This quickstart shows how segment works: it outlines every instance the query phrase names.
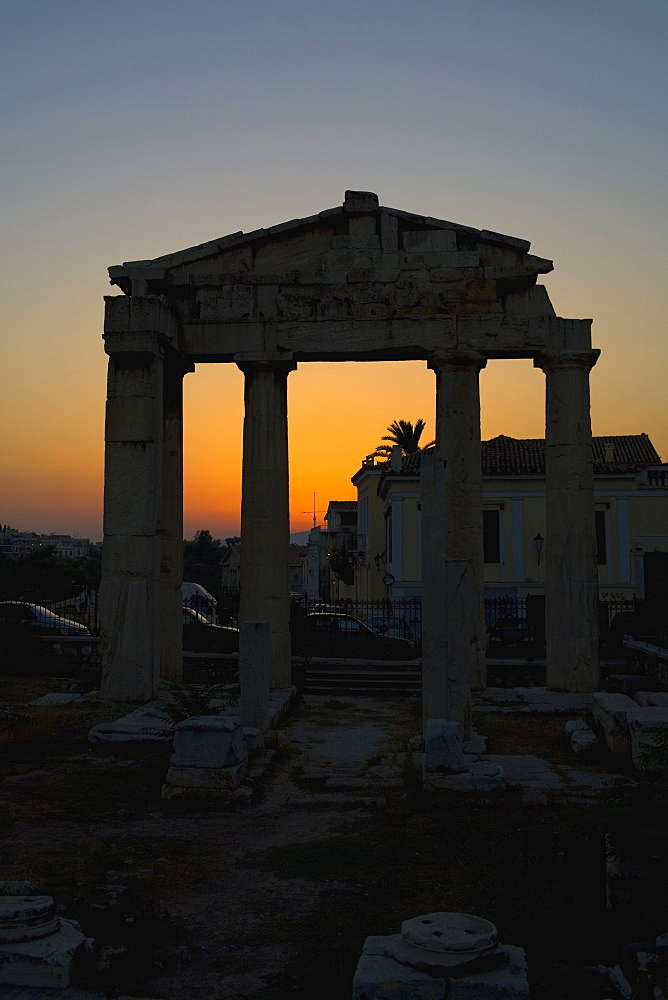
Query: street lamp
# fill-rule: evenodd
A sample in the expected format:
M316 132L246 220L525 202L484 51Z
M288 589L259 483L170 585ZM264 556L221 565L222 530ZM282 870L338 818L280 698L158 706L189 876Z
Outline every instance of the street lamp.
M541 552L543 547L544 542L544 538L538 532L533 540L536 547L537 555L537 563L540 567Z
M377 553L374 559L377 569L377 571L380 571L381 565L385 563L385 552Z

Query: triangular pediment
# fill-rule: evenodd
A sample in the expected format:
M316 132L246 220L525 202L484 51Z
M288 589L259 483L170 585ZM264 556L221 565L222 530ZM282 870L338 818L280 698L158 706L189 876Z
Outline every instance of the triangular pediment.
M246 233L236 233L176 252L109 268L111 281L136 303L134 307L108 302L107 331L125 330L136 322L129 313L141 299L161 299L171 340L189 361L238 361L247 356L275 356L296 361L320 360L429 359L435 352L472 351L487 357L534 357L543 350L591 350L590 321L559 319L538 276L552 271L552 261L530 254L528 240L380 205L377 195L347 190L343 204L314 215Z
M195 246L147 260L131 261L109 268L111 281L130 294L132 279L179 284L186 276L202 276L202 281L225 274L242 276L246 274L288 274L292 271L311 274L326 274L365 270L388 270L388 255L401 254L396 263L413 270L422 261L428 266L479 266L481 245L487 248L487 266L514 270L516 280L552 270L552 261L528 255L529 241L436 218L379 205L377 196L373 193L348 191L343 205L325 210L317 214L246 233L237 232ZM452 258L455 253L467 253L468 257Z

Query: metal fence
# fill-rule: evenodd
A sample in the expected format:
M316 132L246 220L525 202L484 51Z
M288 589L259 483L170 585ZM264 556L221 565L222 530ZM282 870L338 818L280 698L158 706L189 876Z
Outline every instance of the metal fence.
M380 634L389 638L405 638L418 645L422 638L422 610L420 598L408 598L389 600L364 601L348 599L332 602L309 598L304 598L300 602L306 614L323 612L347 614L359 619L368 625Z
M422 608L420 597L370 601L352 600L327 601L292 594L293 601L299 604L305 614L324 612L344 613L358 618L383 635L390 637L404 637L419 645L422 638ZM38 601L35 594L24 594L1 603L0 617L7 622L21 616L20 605L33 609L43 609L61 620L60 631L76 633L83 624L93 636L99 633L98 610L98 594L94 588L86 588L73 597L55 602ZM633 632L642 632L643 601L614 597L599 601L599 625L602 649L619 648L625 636ZM544 641L545 596L527 597L509 597L485 598L485 619L488 630L500 625L518 620L530 623L538 641ZM208 618L221 624L238 626L239 620L239 587L223 588L216 607L202 606L202 598L195 595L189 603ZM33 612L40 618L41 612L37 610Z

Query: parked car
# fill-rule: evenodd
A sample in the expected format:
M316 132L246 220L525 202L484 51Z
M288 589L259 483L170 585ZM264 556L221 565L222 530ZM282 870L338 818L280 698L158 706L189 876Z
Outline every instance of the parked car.
M375 631L387 637L402 638L407 640L414 644L414 638L411 627L405 618L394 616L395 617L378 614L371 614L366 619L366 624Z
M202 614L190 607L184 606L182 610L183 617L182 642L184 651L195 652L239 652L239 628L218 625L211 622Z
M304 617L302 634L293 637L295 652L313 656L328 656L340 658L411 659L415 657L416 653L412 642L401 638L387 638L356 617L349 615L329 612L308 614Z
M534 628L525 618L504 618L499 620L488 630L488 656L521 656L522 658L533 659L537 653L537 642Z
M210 620L215 622L217 615L217 601L204 587L199 584L191 582L182 582L182 601L184 606L188 606L203 614Z
M42 637L57 635L86 635L91 633L87 627L75 621L59 616L47 608L35 604L17 601L0 602L0 628L4 634L13 633L28 632Z

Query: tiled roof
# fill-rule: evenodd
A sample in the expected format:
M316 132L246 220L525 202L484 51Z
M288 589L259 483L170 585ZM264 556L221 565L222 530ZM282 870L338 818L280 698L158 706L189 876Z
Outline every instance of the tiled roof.
M503 476L545 476L545 439L518 439L501 435L488 441L482 441L482 473L484 477ZM661 465L661 460L646 433L638 435L593 437L594 473L600 475L629 474L650 466ZM404 456L400 476L419 477L421 452ZM392 475L390 462L383 464L379 489L386 478Z
M357 511L357 500L350 500L348 501L330 501L328 505L328 509L342 511Z
M488 441L482 441L482 476L509 475L545 475L545 439L517 439L501 435ZM637 435L592 437L594 474L607 474L635 472L648 466L661 464L661 460L646 434Z

